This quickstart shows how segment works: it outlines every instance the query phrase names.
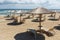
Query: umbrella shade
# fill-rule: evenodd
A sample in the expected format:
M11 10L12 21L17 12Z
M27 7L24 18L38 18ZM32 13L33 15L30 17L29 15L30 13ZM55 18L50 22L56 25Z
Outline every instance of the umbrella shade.
M17 10L11 10L11 12L15 12Z
M26 14L28 12L24 11L18 10L20 11L18 11L15 13L22 14Z
M51 11L45 8L41 7L39 8L37 8L31 11L30 13L38 14L42 14L51 13Z
M20 14L20 23L21 21L21 15L24 13L20 10L15 13Z
M19 16L23 16L22 15L24 12L20 10L16 12Z
M14 10L10 10L7 12L11 13L10 12L12 13L16 11Z
M11 10L8 10L8 12L11 12Z
M11 10L8 11L8 12L11 17Z
M19 11L15 12L19 14L19 13L23 13L22 12L20 9Z

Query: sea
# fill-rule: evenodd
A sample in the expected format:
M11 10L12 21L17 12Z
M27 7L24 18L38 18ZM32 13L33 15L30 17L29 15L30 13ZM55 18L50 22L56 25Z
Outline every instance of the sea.
M20 11L18 10L25 11L29 11L33 9L0 9L0 16L3 16L11 14L7 11L13 10Z
M11 14L7 11L12 10L16 10L16 11L20 10L25 11L29 11L33 9L0 9L0 16L3 16ZM60 9L50 9L48 10L60 12Z

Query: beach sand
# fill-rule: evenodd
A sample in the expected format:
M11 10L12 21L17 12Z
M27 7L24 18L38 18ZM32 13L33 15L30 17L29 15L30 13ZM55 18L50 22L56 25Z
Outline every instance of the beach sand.
M33 36L32 38L30 34L30 36L26 33L27 29L31 29L30 28L34 29L38 29L39 27L38 28L39 23L38 22L34 22L30 21L33 19L25 19L27 20L23 23L25 24L19 25L14 25L16 26L12 25L8 25L6 24L12 22L4 19L6 18L3 17L0 17L0 20L4 20L5 21L1 21L0 24L0 40L34 40ZM46 19L43 23L42 21L42 26L48 29L52 28L56 26L59 26L60 22L60 20L58 21L52 21L47 19L50 17L47 17L51 14L46 14ZM44 34L44 36L41 36L42 40L60 40L60 30L54 29L55 33L55 35L50 37L49 37ZM56 18L58 18L60 14L58 12L56 15ZM37 40L41 40L39 39L37 38Z

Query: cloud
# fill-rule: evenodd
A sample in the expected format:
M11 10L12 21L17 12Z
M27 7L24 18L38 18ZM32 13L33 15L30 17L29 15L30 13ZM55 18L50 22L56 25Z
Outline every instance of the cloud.
M4 1L5 0L0 0L0 3L3 3Z
M32 9L38 7L40 5L36 5L30 4L32 5L26 4L28 5L24 4L23 5L21 4L9 4L5 5L0 5L0 9ZM1 8L1 6L2 6L2 7Z
M56 9L56 8L60 8L60 0L0 0L0 4L11 4L10 6L12 6L12 4L30 4L26 6L29 6L31 4L32 5L32 4L36 6L36 5L42 6L47 8L53 8ZM30 7L31 7L31 6Z
M48 0L0 0L0 3L9 3L7 2L12 3L29 3L40 4L44 3Z
M58 0L49 0L48 3L45 4L51 5L47 7L49 8L58 9L60 8L60 1Z
M28 4L33 2L30 0L1 0L3 1L0 0L0 3L4 4L7 3L5 4L17 3L25 3L23 4L27 3Z
M58 0L0 0L0 3L9 2L13 3L11 2L16 3L33 3L38 4L42 4L48 1L50 3L59 3L60 1Z

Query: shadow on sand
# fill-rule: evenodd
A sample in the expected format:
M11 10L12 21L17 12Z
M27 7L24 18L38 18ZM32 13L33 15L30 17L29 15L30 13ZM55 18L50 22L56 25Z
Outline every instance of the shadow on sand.
M45 20L38 21L40 20L32 20L32 22L43 22Z
M20 25L24 23L22 22L18 22L20 23L14 22L10 23L7 23L7 25Z
M21 33L17 34L14 36L15 40L35 40L34 37L34 35L33 35L28 32L23 32L25 33ZM45 36L41 35L36 34L38 35L37 36L36 40L45 40Z
M56 26L54 28L58 30L60 30L60 25Z
M47 19L53 21L58 21L58 19Z
M7 20L14 20L12 19L4 19Z

